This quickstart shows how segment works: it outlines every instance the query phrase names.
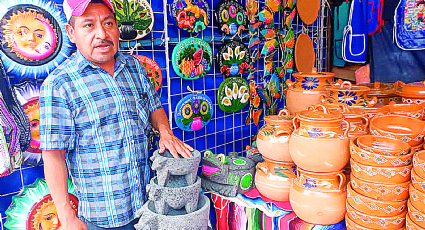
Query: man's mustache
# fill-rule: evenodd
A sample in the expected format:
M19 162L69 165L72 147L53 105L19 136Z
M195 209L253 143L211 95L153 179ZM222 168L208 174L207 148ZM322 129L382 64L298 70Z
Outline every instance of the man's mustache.
M110 45L114 45L113 41L109 40L101 40L101 41L96 43L95 46L95 47L98 46L102 45L106 43Z

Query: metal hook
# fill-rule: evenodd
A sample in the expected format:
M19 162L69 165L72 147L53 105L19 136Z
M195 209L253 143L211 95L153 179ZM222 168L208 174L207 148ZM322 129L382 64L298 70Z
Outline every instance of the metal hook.
M190 86L187 86L187 90L192 93L202 93L202 91L195 91L190 88Z

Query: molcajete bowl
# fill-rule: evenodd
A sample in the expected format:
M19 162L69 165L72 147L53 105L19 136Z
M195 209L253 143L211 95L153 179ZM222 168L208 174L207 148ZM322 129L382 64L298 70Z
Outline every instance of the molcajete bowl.
M350 220L354 222L358 225L363 227L375 229L387 229L385 230L399 229L403 227L405 223L405 218L407 211L408 210L406 210L398 215L389 217L380 217L374 216L367 214L355 209L348 203L346 204L347 208L347 215Z
M370 198L365 196L358 193L352 189L351 182L347 186L347 203L351 205L354 209L372 216L381 217L390 217L399 215L404 212L407 208L407 203L406 205L407 200L401 201L382 201Z
M425 123L417 118L413 118L399 115L385 115L374 117L370 122L370 126L371 134L376 135L393 137L402 140L406 142L411 146L415 146L420 144L423 142Z
M422 177L425 178L425 150L421 150L423 151L418 151L418 152L414 154L413 159L413 167L417 175Z
M412 184L410 184L409 187L410 201L417 209L421 210L425 210L425 193L422 192L418 189Z
M351 165L352 173L355 177L369 181L380 183L402 183L406 182L410 180L411 174L412 165L401 166L395 167L387 167L371 166L365 165L356 161L351 159L350 163Z
M409 195L409 189L410 181L402 183L378 183L358 178L351 174L351 185L353 189L358 193L367 197L378 200L387 201L400 201L408 199Z
M423 119L423 111L424 107L417 104L397 104L394 102L388 105L384 106L389 109L390 113L390 114L407 116L410 117L421 119Z
M411 170L411 177L412 183L416 188L420 190L420 191L425 193L425 178L424 178L417 174L415 169Z
M407 203L408 205L408 210L411 220L420 226L424 229L425 229L425 213L414 206L410 200L410 198Z
M364 150L382 155L393 156L404 155L408 154L410 149L410 145L398 139L383 136L369 135L358 137L357 142L358 146Z
M412 216L411 218L410 213L407 213L406 218L406 230L422 230L425 229L413 221Z

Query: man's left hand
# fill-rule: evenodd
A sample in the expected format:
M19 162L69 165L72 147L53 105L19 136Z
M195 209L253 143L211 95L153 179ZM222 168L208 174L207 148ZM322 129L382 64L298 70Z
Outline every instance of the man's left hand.
M159 143L159 153L163 153L166 149L168 149L174 158L180 158L179 154L185 158L192 157L192 153L191 153L194 149L189 145L183 142L175 136L172 134L167 133L165 134L161 133Z

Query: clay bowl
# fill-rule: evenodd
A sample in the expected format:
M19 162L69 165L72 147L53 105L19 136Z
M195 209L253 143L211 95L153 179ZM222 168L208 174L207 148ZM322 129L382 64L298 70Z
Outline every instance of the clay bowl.
M413 168L415 171L415 172L417 175L422 177L425 178L425 150L421 150L423 151L418 151L418 152L414 154L413 159Z
M354 191L360 194L368 197L373 199L385 201L400 201L408 199L409 195L409 189L410 181L402 183L393 184L385 183L378 183L358 178L351 174L351 185Z
M350 182L347 186L347 200L348 204L352 206L355 209L361 212L366 213L369 215L379 217L390 217L399 215L404 212L407 208L406 200L402 201L382 201L370 198L360 194L353 190Z
M405 155L389 156L379 154L361 149L357 144L359 139L351 139L350 142L350 151L351 157L354 161L359 162L365 165L371 166L390 167L394 167L411 165L412 162L413 152ZM396 140L402 142L407 145L404 141Z
M348 203L346 204L347 210L347 216L350 220L351 221L355 223L359 226L374 229L388 229L386 230L393 229L399 229L403 227L405 223L405 218L407 211L408 210L406 210L398 215L389 217L382 217L372 216L368 214L366 214L355 209L349 204Z
M412 184L410 184L409 187L410 201L414 207L415 206L417 209L421 210L425 210L425 193L424 193L419 190Z
M421 106L417 104L396 104L395 102L393 103L389 103L391 104L384 106L389 109L390 113L390 114L407 116L410 117L421 119L423 119L423 106Z
M420 144L415 146L411 146L411 152L415 153L420 151L424 149L423 146L424 148L424 144L422 143Z
M378 154L391 156L404 155L408 154L410 149L410 145L398 139L388 137L371 135L365 135L357 138L357 143L359 147L367 151L376 153Z
M420 190L420 191L425 193L425 178L422 177L417 174L415 169L414 168L411 172L411 177L412 183L416 188Z
M407 142L410 146L414 146L418 145L423 142L423 134L425 126L424 122L418 119L399 115L385 115L374 117L370 122L370 126L371 134L376 135L393 137Z
M413 221L410 215L410 213L407 213L406 218L406 230L422 230L425 229Z
M425 229L425 213L417 208L411 203L410 198L407 203L408 205L408 210L411 220L420 226L424 229Z
M361 110L363 110L366 114L369 119L369 120L376 116L379 116L386 115L390 114L390 110L389 112L388 108L382 107L362 107Z
M412 165L401 166L397 167L388 167L368 166L351 159L350 163L351 165L352 173L355 177L369 181L379 183L402 183L406 182L410 180L411 174Z
M349 217L348 212L345 216L345 218L346 226L347 230L373 230L375 229L365 227L352 220L350 216Z

